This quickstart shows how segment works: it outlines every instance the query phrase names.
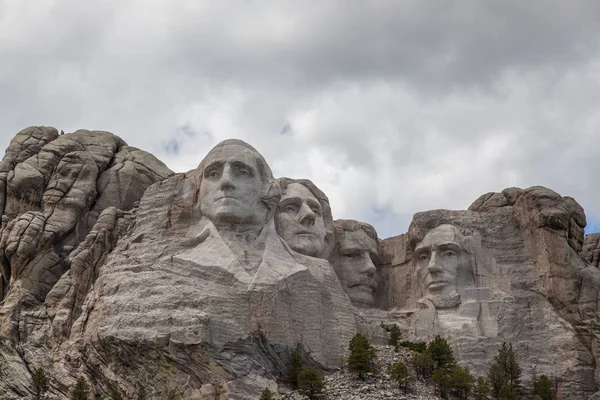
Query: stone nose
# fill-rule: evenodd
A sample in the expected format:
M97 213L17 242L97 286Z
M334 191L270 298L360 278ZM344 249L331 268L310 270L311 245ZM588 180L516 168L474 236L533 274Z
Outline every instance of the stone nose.
M428 269L429 273L433 274L437 274L443 272L443 268L442 268L440 260L437 254L437 252L432 252L431 255L428 265Z
M362 254L363 261L363 267L361 271L364 274L371 276L375 275L376 271L376 267L371 258L371 256L369 252L365 250Z
M305 203L302 203L298 214L299 222L299 223L305 227L312 227L315 223L316 219L316 215L314 211Z
M229 189L234 189L235 185L233 179L233 172L230 165L226 164L223 168L223 170L221 178L221 188L222 190Z

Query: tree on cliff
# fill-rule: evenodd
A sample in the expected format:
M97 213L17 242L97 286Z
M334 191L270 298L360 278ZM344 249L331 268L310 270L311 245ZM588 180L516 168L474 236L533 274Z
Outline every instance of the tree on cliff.
M89 392L89 387L86 381L83 377L79 377L74 388L73 389L71 393L70 399L73 400L88 400Z
M428 345L427 350L435 363L435 369L447 368L448 369L452 367L456 362L453 355L453 351L445 339L437 335Z
M290 365L287 374L287 378L288 382L293 388L298 389L298 375L302 367L302 359L300 346L301 345L297 344L290 354Z
M490 389L488 384L486 380L482 377L478 377L473 392L474 400L487 400L490 392Z
M42 368L36 368L34 372L33 378L33 382L35 399L37 400L41 399L42 395L48 391L49 387L47 378Z
M549 378L545 375L541 375L540 377L534 376L533 381L534 395L538 395L543 400L553 400L552 384Z
M322 394L324 389L324 385L323 378L314 367L308 367L300 370L298 374L298 388L301 393L306 396L311 400L319 398Z
M389 339L388 341L389 345L395 346L394 347L395 351L398 351L399 344L400 342L399 341L402 335L401 332L400 328L395 324L390 327L387 327L386 330L389 334Z
M511 344L507 345L504 341L488 372L488 379L491 385L492 396L497 399L514 399L516 395L516 389L520 381L521 369L516 359L516 355Z
M374 361L376 357L376 352L374 347L369 342L366 337L360 334L356 334L351 340L349 346L350 354L348 358L348 368L350 372L357 373L360 379L364 379L366 373L372 372L375 370Z
M259 400L275 400L275 399L272 392L271 392L269 388L265 388L263 391Z
M393 363L388 364L387 371L391 378L398 383L400 388L405 392L406 392L413 378L407 366L404 362L400 360L399 362Z

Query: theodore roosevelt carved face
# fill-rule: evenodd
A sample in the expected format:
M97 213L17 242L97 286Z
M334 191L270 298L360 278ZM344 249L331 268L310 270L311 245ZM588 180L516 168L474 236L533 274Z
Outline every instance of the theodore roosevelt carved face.
M339 220L334 222L336 227L335 233L336 249L331 261L335 271L343 287L351 301L354 305L370 306L375 303L375 295L379 284L376 266L378 259L378 246L376 232L369 224L348 220Z

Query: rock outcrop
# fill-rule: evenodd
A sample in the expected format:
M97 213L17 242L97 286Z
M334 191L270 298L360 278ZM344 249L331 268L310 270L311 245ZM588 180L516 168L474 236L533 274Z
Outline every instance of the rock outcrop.
M600 234L584 236L585 213L575 200L543 187L511 188L481 196L465 211L434 210L416 213L406 234L381 240L372 226L355 220L333 220L328 197L309 180L275 179L266 161L252 146L234 139L219 143L192 172L174 174L152 155L126 145L119 137L107 132L82 130L64 135L49 127L32 127L17 133L0 165L0 399L17 399L32 396L32 371L42 367L50 379L50 398L65 399L78 377L85 377L97 397L115 390L132 399L142 386L151 398L230 399L257 399L264 387L279 388L290 361L290 350L299 344L305 363L329 373L340 366L351 337L358 331L380 345L386 342L386 326L398 325L410 340L429 340L438 334L448 338L456 357L478 375L484 375L501 342L512 342L523 370L522 396L526 395L532 371L554 379L558 399L586 399L597 392L600 381L598 311L600 296ZM340 394L347 389L336 374L328 379ZM376 387L378 399L388 397L389 381Z
M407 235L384 240L383 250L389 263L390 307L396 309L412 338L428 339L437 334L447 337L459 359L478 371L485 371L501 342L513 342L527 382L533 370L556 379L559 399L586 399L596 391L598 354L596 336L600 271L586 262L579 252L582 248L585 217L582 209L574 200L542 187L523 189L512 188L482 196L466 211L435 210L416 214Z

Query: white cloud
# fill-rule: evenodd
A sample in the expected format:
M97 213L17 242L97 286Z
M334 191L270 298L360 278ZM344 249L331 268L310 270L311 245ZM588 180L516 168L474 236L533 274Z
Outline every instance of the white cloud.
M545 3L540 1L489 3L466 1L444 9L437 1L304 2L256 1L109 1L97 2L0 0L0 145L6 146L16 131L30 125L52 125L69 132L79 128L111 130L130 144L152 152L178 172L194 168L213 145L229 136L244 139L262 151L277 176L309 177L330 196L335 218L358 218L374 224L383 237L404 232L414 212L435 208L465 209L480 194L510 186L547 185L562 194L573 196L583 205L590 220L600 221L600 185L598 181L600 138L600 27L595 21L600 5L590 1Z

